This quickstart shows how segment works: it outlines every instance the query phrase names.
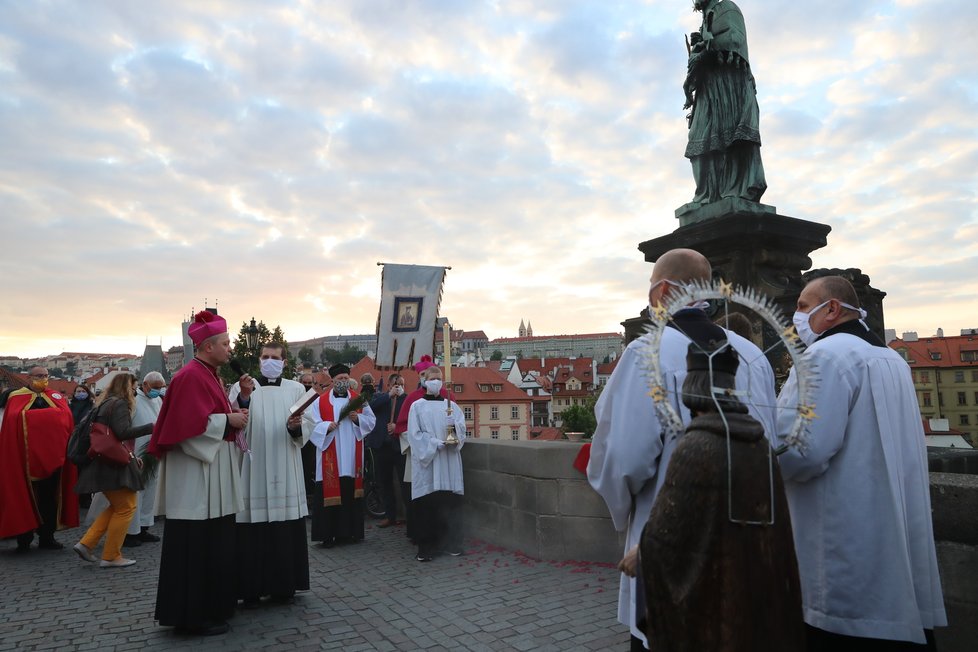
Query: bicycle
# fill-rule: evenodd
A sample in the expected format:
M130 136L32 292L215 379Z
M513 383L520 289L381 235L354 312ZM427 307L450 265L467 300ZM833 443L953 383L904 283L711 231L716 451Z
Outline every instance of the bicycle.
M377 480L375 466L374 451L369 448L364 448L364 464L363 468L364 478L363 483L365 511L372 519L380 519L386 517L386 511L382 494L380 489L380 485Z

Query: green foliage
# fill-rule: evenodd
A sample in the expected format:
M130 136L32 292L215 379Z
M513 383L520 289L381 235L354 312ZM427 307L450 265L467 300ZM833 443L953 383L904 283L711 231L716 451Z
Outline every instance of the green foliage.
M366 354L366 352L356 347L351 346L348 342L344 342L343 348L339 350L327 347L323 349L320 355L320 360L324 366L329 366L333 364L340 363L352 365L360 361Z
M313 352L311 348L307 347L302 347L298 352L298 359L306 365L312 365L313 359Z
M584 432L586 437L591 437L596 427L596 419L594 413L593 408L579 405L574 405L561 412L562 428L564 432Z
M501 350L494 350L491 355L490 360L495 361L501 361L503 358L503 354Z
M295 370L297 366L295 357L290 354L287 341L281 327L277 324L272 331L261 321L256 324L258 331L256 348L253 352L248 349L245 335L249 327L249 322L242 322L242 326L232 344L232 359L238 360L244 370L250 375L256 378L259 374L259 365L258 358L262 346L273 341L281 342L285 347L283 357L286 362L282 378L292 378L295 374ZM223 365L220 369L220 376L226 383L235 383L238 379L238 375L227 365Z

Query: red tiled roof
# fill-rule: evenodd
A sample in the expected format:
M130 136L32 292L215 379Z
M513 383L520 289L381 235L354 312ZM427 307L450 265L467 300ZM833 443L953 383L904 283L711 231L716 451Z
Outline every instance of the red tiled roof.
M923 427L925 435L959 435L964 436L967 434L963 432L950 427L946 430L935 431L931 429L930 423L930 419L926 418L923 418Z
M462 392L456 394L453 388L449 388L453 393L452 399L458 402L479 402L498 401L503 402L524 401L528 402L530 398L527 394L507 381L497 372L485 367L452 367L452 386L462 385ZM351 378L358 380L365 373L371 373L376 380L384 378L386 387L386 378L390 371L378 371L372 358L364 357L351 368ZM419 376L411 367L397 372L404 376L406 389L410 392L418 386ZM488 392L479 391L479 384L485 384L491 386ZM494 391L491 385L499 385L501 391Z
M614 370L618 362L618 358L608 363L597 364L597 373L600 375L610 375Z
M530 430L530 439L540 441L555 441L564 438L561 429L554 427L546 427L544 428L535 428Z
M488 340L488 336L481 329L476 331L463 331L462 335L462 339L479 339Z
M934 367L944 368L957 367L978 367L978 336L972 335L963 336L929 337L909 342L899 339L892 340L888 346L898 352L902 349L906 349L908 361L911 367L929 368ZM962 360L962 352L974 352L969 361ZM933 359L936 354L940 359Z
M505 338L497 338L490 341L490 343L504 343L529 342L541 340L562 339L581 339L623 337L621 333L597 333L595 334L556 335L544 336L533 336Z

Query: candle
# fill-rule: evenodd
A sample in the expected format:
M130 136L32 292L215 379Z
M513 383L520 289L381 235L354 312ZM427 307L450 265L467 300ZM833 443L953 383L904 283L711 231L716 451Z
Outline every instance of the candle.
M451 380L451 364L450 341L450 328L448 322L446 321L443 326L443 341L444 355L443 355L445 371L445 384L450 386Z

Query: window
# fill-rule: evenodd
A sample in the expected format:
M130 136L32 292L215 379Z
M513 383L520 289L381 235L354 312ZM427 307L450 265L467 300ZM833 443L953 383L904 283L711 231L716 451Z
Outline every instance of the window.
M490 419L493 420L498 420L499 418L499 407L497 406L491 406L490 411Z
M978 350L961 350L961 361L966 362L972 362L978 360Z
M961 414L959 417L959 424L962 425L969 425L969 415L965 414Z
M923 383L928 383L930 382L929 377L929 372L927 371L921 371L920 374L920 382Z
M938 404L940 407L944 407L943 394L942 392L938 392Z
M519 417L519 407L517 406L511 406L511 418L514 419L518 419Z
M488 392L489 390L489 385L487 384L481 384L480 383L479 388L481 392Z
M502 390L502 385L500 384L494 384L493 387L493 391L496 392L501 392Z
M499 429L490 429L490 433L491 439L499 439Z
M457 394L461 394L463 390L463 386L460 384L456 384L454 385L453 386L453 391L457 396Z
M978 382L978 370L972 370L971 374L971 378L972 382Z
M977 390L974 394L974 399L975 405L978 405L978 392Z
M966 393L964 392L957 392L957 405L962 406L967 404L966 401Z
M473 411L471 406L466 406L464 407L463 408L463 412L465 420L472 420Z
M519 440L520 438L518 429L513 428L511 434L511 439L514 440Z
M954 382L958 383L966 381L965 380L965 376L964 371L955 371L954 374Z
M930 392L922 392L922 402L924 407L932 407L932 398Z
M931 353L930 351L930 358L933 360L938 361L942 359L941 353L936 351L932 351Z

